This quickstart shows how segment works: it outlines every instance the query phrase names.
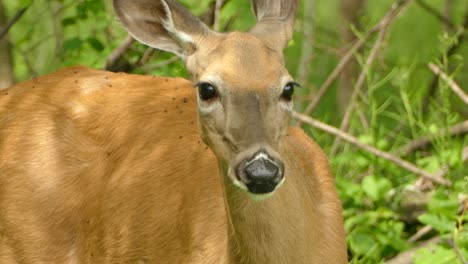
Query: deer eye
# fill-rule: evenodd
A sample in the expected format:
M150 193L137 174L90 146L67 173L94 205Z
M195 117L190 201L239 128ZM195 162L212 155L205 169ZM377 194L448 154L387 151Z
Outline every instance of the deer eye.
M217 95L217 91L215 87L209 83L201 83L197 84L198 87L198 91L200 99L204 101L207 101L216 97Z
M298 84L293 82L288 82L283 89L283 91L281 95L282 98L288 101L291 101L294 93L294 88L295 86L299 86Z

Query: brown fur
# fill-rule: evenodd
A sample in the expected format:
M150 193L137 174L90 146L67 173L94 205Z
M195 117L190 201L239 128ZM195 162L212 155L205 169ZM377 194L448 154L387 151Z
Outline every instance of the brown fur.
M223 263L268 264L346 263L346 253L341 206L336 193L327 160L321 149L298 128L287 128L292 102L282 96L283 89L292 78L284 67L282 48L289 38L298 1L274 0L256 0L254 6L259 22L251 33L220 34L211 31L174 0L114 0L117 14L126 28L140 40L161 49L172 51L182 57L195 82L209 82L216 87L217 96L211 100L198 100L192 84L186 80L110 73L79 67L64 69L56 73L20 84L0 93L0 263ZM244 191L234 185L238 166L260 151L284 166L285 185L276 188L269 199L256 202ZM278 39L267 28L280 27Z
M298 129L290 129L289 134L281 145L281 152L289 168L287 181L272 198L259 202L252 201L226 181L227 189L236 195L228 197L235 236L228 236L228 227L222 189L222 181L214 154L201 142L196 122L195 98L192 85L185 80L109 73L75 66L38 79L22 83L0 94L0 263L139 263L226 263L228 244L240 245L239 252L231 263L263 263L345 263L346 257L340 208L326 159L320 148Z

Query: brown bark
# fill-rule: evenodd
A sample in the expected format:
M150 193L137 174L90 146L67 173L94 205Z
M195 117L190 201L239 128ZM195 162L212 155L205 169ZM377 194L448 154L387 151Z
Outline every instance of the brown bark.
M344 22L342 28L342 38L344 43L348 44L355 40L356 37L352 30L352 25L359 29L359 19L365 6L367 2L366 0L341 0L341 11ZM341 74L337 96L338 107L341 114L343 114L349 102L349 98L350 98L353 91L355 79L358 74L358 66L356 61L353 61L346 66Z
M10 87L14 82L12 55L11 53L12 47L6 35L3 39L0 39L0 89ZM4 28L8 22L6 16L4 7L2 1L0 1L0 29Z

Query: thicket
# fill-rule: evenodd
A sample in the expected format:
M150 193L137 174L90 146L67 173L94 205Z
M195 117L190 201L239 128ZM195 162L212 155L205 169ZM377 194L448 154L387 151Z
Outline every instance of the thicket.
M467 95L468 71L466 60L468 53L468 0L303 0L297 19L294 37L285 51L288 69L303 87L295 97L296 108L295 125L300 125L328 152L344 208L345 223L351 263L429 263L443 264L468 263L468 232L466 224L468 220L468 138L468 99ZM42 75L68 65L83 64L91 67L145 74L188 77L180 60L172 55L149 48L132 40L115 20L110 0L24 0L18 1L0 0L0 30L8 29L8 34L0 38L0 84L23 80ZM221 31L248 30L255 22L247 0L180 0L185 5L210 26Z

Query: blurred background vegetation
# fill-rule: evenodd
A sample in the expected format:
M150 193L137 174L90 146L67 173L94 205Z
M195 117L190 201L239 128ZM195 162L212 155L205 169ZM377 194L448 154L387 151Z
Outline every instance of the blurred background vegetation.
M287 67L303 86L295 97L297 111L339 128L341 134L347 133L357 138L359 143L374 147L382 152L370 153L363 148L337 139L336 135L312 125L298 123L328 152L334 172L339 193L345 209L345 221L351 263L468 263L468 232L466 224L468 220L468 142L467 101L468 67L466 60L468 53L468 0L302 0L293 39L285 51ZM71 65L81 64L96 68L145 74L189 77L179 59L170 54L154 50L132 40L116 21L110 0L0 0L0 36L8 31L0 40L0 88ZM183 4L210 26L221 31L248 30L255 22L248 0L180 0ZM402 159L418 170L410 170L401 164ZM449 185L436 183L427 177L445 180Z

